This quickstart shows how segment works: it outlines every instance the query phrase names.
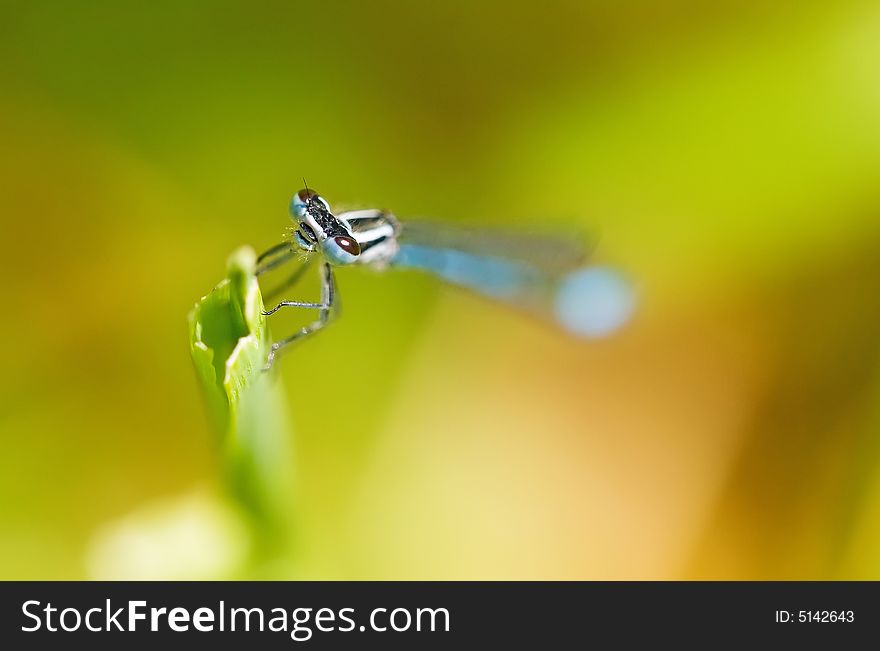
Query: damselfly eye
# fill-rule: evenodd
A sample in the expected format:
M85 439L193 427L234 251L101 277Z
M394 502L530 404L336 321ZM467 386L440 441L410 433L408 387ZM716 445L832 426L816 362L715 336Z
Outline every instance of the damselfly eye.
M291 201L290 206L290 214L298 221L302 220L305 214L321 208L330 210L324 199L313 190L305 188L296 192Z
M360 244L355 240L346 236L336 236L334 239L335 243L344 251L354 256L358 256L361 252Z
M300 223L300 231L304 234L306 238L312 242L317 242L318 239L313 229L307 224L303 222L304 223Z
M297 195L302 202L307 202L313 198L318 196L317 193L309 189L305 188L298 191Z

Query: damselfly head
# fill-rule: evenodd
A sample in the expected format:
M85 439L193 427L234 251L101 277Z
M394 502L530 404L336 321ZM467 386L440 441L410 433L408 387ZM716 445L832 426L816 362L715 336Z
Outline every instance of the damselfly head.
M295 243L305 251L320 251L328 262L335 265L346 265L356 261L361 252L360 245L345 222L337 218L331 211L327 201L311 189L305 188L296 193L291 201L290 208L291 215L297 227L294 236Z

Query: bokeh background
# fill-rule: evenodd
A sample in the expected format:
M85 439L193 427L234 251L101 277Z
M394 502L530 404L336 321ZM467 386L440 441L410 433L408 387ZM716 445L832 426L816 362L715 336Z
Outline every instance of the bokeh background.
M283 578L654 579L880 578L880 6L875 2L591 1L405 3L372 2L5 2L0 10L0 123L4 304L0 328L0 577L33 579L258 576ZM586 342L420 275L340 271L344 318L284 359L280 370L291 412L297 538L286 559L257 571L246 567L248 535L223 497L215 443L189 357L185 314L223 276L225 256L243 242L260 249L276 242L287 224L286 207L302 176L333 202L392 208L396 214L508 227L571 224L599 234L597 258L626 270L639 287L640 309L630 326L606 342Z

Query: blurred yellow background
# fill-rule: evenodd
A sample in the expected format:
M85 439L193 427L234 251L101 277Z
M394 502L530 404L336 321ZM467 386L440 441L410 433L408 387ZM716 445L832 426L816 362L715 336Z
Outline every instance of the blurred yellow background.
M339 270L343 319L280 361L294 428L297 542L287 561L259 573L268 578L493 579L880 578L880 6L875 2L481 2L27 3L0 8L0 174L5 289L0 392L0 579L237 577L247 537L219 500L217 456L187 347L186 311L222 277L227 253L244 242L261 249L276 242L288 223L287 202L304 177L332 202L387 207L397 214L507 227L574 224L600 234L597 257L627 270L637 285L641 306L632 324L607 342L585 342L418 274Z

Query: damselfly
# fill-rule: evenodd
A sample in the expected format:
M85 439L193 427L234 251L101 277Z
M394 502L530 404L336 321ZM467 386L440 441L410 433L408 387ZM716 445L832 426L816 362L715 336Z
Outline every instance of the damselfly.
M630 318L634 302L629 284L611 267L584 267L586 252L577 239L476 230L427 222L400 222L391 212L375 209L347 211L334 215L328 202L314 191L306 188L296 193L290 203L290 212L294 225L291 238L269 249L259 256L257 274L261 275L295 258L301 258L303 262L282 287L287 288L298 281L312 262L320 261L321 301L317 302L283 300L263 314L269 316L286 307L318 309L318 318L289 337L271 344L266 368L270 367L281 349L325 327L337 313L338 301L334 270L338 266L361 265L377 269L406 268L423 270L453 284L465 287L491 298L547 315L574 334L587 337L600 337L615 331Z

